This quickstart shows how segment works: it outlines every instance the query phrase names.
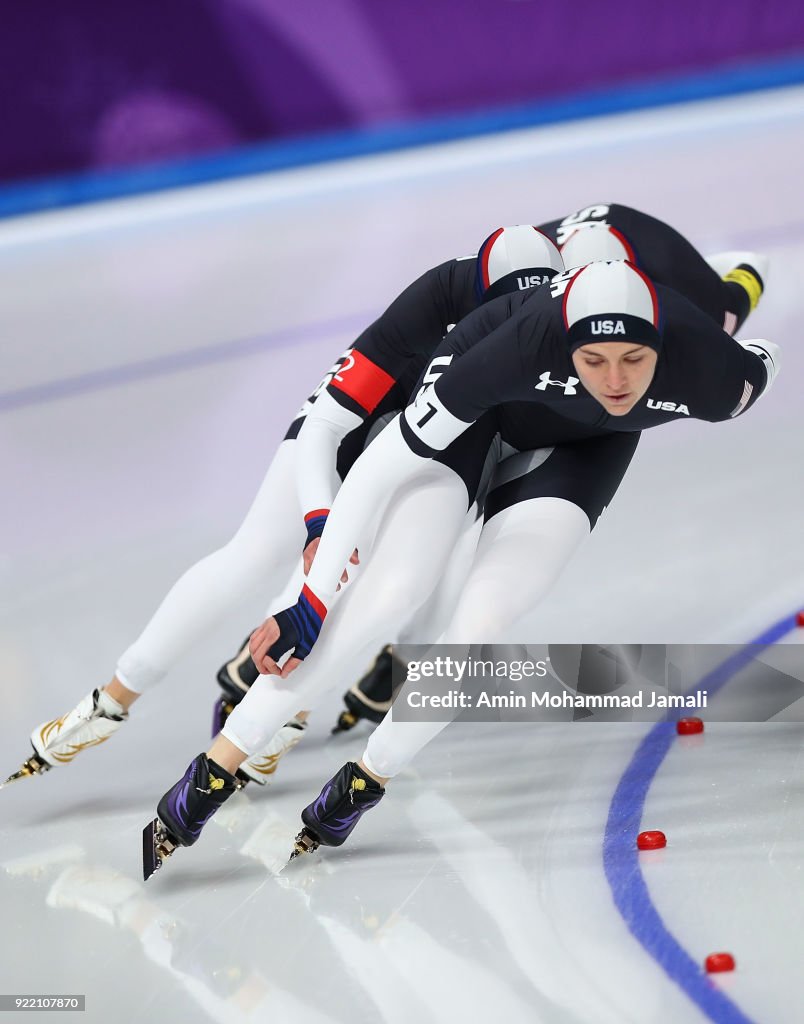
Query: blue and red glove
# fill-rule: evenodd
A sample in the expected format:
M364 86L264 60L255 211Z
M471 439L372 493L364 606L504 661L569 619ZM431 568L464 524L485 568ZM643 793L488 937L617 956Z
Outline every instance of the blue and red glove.
M307 538L304 544L304 550L315 539L322 535L330 510L328 509L318 509L307 513L304 517L305 524L307 529Z
M283 655L292 650L295 658L302 660L309 655L319 636L327 610L323 604L305 583L296 604L275 614L274 617L280 629L280 636L267 651L268 656L278 662Z

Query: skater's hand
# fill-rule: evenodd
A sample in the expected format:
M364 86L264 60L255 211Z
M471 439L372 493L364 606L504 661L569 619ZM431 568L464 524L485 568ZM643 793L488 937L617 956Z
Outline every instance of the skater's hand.
M281 633L275 617L270 617L252 633L249 642L249 649L255 665L261 674L274 674L285 678L301 664L301 660L295 657L290 657L281 669L276 661L267 654L268 650L280 639Z
M277 613L256 630L250 639L249 648L258 671L264 674L276 674L285 679L311 651L317 640L328 609L309 587L305 584L296 604ZM291 657L280 667L280 659L292 653Z

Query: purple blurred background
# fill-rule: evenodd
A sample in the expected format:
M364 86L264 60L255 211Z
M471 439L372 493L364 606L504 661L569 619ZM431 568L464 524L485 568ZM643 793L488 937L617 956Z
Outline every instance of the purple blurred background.
M323 131L398 124L422 118L493 109L686 72L728 68L745 61L791 56L804 50L804 5L783 0L678 1L660 5L630 0L605 5L589 0L561 3L527 0L142 0L136 4L103 0L29 0L6 7L0 66L0 91L5 107L0 145L0 182L73 172L135 166L182 157L219 153L236 146Z

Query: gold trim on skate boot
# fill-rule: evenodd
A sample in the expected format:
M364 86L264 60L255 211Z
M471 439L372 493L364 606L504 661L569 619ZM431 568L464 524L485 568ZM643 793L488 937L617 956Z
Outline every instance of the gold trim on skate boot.
M59 728L64 724L67 714L66 714L60 718L44 724L40 727L40 740L43 747L47 747L47 741L54 729Z
M297 724L292 720L281 728L292 727L299 733L286 743L280 750L273 754L255 755L243 763L247 765L247 770L243 769L242 774L248 776L248 770L266 777L274 774L282 757L297 745L301 741L306 727ZM258 784L264 784L254 778L250 779Z
M280 759L285 751L279 753L265 756L257 764L250 758L248 762L249 769L257 772L262 775L270 775L275 773Z
M79 752L87 748L98 745L106 741L110 737L106 736L101 738L91 740L78 744L71 744L69 751L63 754L53 752L49 755L61 764L65 764L70 763Z
M316 836L305 826L296 837L294 843L294 847L289 859L291 861L302 854L311 853L318 849L320 842Z
M21 779L43 774L53 767L36 755L25 761L19 770L8 777L0 788Z
M737 283L747 293L749 300L751 310L754 310L757 306L763 291L763 287L756 275L749 270L743 267L736 267L723 276L724 281Z

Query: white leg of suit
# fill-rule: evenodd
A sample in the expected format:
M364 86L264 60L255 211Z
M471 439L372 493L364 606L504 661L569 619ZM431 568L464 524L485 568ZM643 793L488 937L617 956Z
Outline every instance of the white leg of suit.
M397 635L400 629L426 601L441 578L466 521L466 491L461 479L452 471L435 463L425 479L400 488L391 498L370 552L361 551L362 571L335 602L328 615L318 643L303 664L284 681L274 676L261 676L229 718L222 733L249 755L261 749L275 733L299 708L312 708L324 692L343 684L343 680L362 667L380 645Z
M577 505L560 498L538 498L527 500L501 511L484 525L473 564L450 622L438 643L463 645L498 642L503 632L534 607L549 591L574 552L591 531L588 517ZM444 729L450 722L394 722L392 713L387 716L370 737L363 759L369 770L380 777L392 777L404 768L421 749Z
M263 589L275 590L288 579L303 547L305 532L296 494L294 471L295 441L286 439L279 447L247 516L233 538L223 547L193 565L172 587L139 637L120 658L116 675L128 688L140 693L159 682L168 671L185 653L226 611L233 601Z

